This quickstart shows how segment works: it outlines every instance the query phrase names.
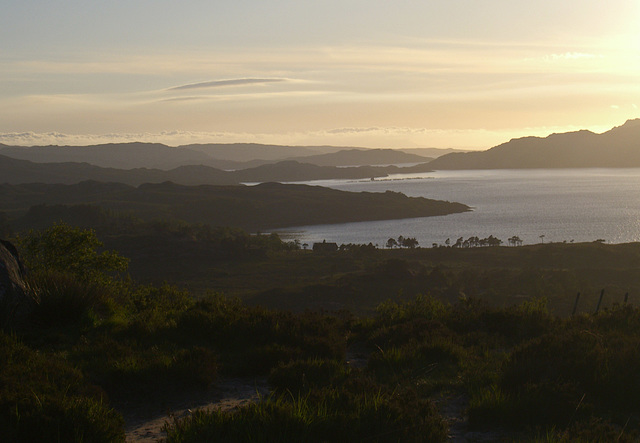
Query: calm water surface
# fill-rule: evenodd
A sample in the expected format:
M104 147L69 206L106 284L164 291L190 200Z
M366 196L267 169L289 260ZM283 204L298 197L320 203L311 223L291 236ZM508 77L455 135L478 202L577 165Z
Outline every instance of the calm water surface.
M375 181L334 180L307 182L307 184L319 185L347 191L383 192L389 190L401 192L409 196L419 196L436 199L461 202L472 207L473 212L443 216L397 220L297 227L279 231L287 239L295 238L310 245L314 242L326 240L339 243L373 243L382 246L389 237L415 237L423 247L436 243L441 244L449 237L453 243L458 237L483 236L493 235L505 241L515 234L527 244L552 241L556 242L569 241L582 242L603 239L608 243L622 243L640 241L640 169L561 169L557 170L493 170L447 171L408 175L399 174Z

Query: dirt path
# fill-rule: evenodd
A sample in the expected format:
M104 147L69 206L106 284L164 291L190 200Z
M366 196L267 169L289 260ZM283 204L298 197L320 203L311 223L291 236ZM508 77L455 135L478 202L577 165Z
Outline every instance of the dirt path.
M270 391L265 378L233 378L222 380L208 390L188 393L165 402L151 405L133 401L116 407L123 415L125 421L126 441L130 443L148 443L162 441L167 435L161 430L165 424L174 418L183 418L198 409L217 409L228 410L254 402L268 395ZM449 424L450 428L448 441L454 443L471 442L480 443L500 441L505 437L505 433L488 431L469 432L467 415L468 397L461 394L446 394L434 399L440 412ZM361 350L350 350L347 354L347 364L355 369L366 366L367 354Z
M485 443L506 441L509 440L510 434L503 430L498 429L491 431L487 430L471 431L468 428L468 417L466 413L470 399L464 394L446 394L435 399L436 404L441 414L447 421L449 425L449 432L448 441L452 443Z
M180 418L186 416L196 409L211 409L216 408L226 410L241 406L254 401L269 394L269 390L265 379L234 378L222 380L209 390L198 392L192 392L166 402L153 405L139 403L134 401L125 404L121 404L116 407L123 415L125 421L126 441L138 443L157 442L165 438L166 434L162 431L162 427L173 417Z
M449 425L449 436L448 441L454 443L468 442L468 440L465 436L467 429L467 424L466 409L468 405L468 399L466 396L459 394L451 394L447 395L444 395L436 399L436 404L442 416L445 418Z

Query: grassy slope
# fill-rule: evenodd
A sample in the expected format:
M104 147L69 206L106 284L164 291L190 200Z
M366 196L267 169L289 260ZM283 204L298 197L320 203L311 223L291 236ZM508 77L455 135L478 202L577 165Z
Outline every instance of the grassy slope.
M225 273L208 278L212 288L222 275L229 288L289 285L294 291L270 294L286 307L318 307L342 291L350 290L349 299L378 309L368 317L307 312L299 314L257 308L214 294L195 301L191 294L170 287L150 288L110 281L85 281L82 277L51 270L48 264L30 277L30 286L36 290L41 301L28 321L10 337L0 333L0 385L13 387L0 391L0 421L14 441L46 441L57 425L69 441L83 441L73 435L110 432L115 440L122 439L121 422L107 400L134 397L151 402L165 401L171 393L202 389L216 382L217 376L267 375L276 394L258 405L224 413L200 413L170 425L170 442L241 441L263 435L263 441L284 441L302 434L307 441L425 441L444 441L447 425L433 402L453 393L468 401L469 429L486 433L489 438L533 441L538 434L556 441L635 441L639 426L637 400L640 387L633 379L640 368L640 312L628 306L564 320L549 314L542 299L502 298L514 289L555 300L560 282L572 291L588 277L622 287L628 282L618 277L637 268L640 244L608 245L596 244L533 245L519 248L378 250L363 248L327 255L281 249L265 254L213 260ZM488 302L517 302L517 307L491 307L471 297L448 304L431 297L413 297L408 290L421 290L445 298L461 288L495 291L483 298ZM167 242L175 261L186 267L192 251ZM355 369L345 363L350 349L362 354L367 366ZM575 279L559 278L555 273L575 273ZM405 300L379 304L382 299ZM25 416L32 425L23 428Z
M577 293L582 292L579 311L594 310L601 289L605 289L604 307L622 301L625 293L629 292L631 302L640 302L640 244L607 245L598 243L533 245L520 247L478 248L464 249L440 248L377 250L370 252L346 252L324 255L302 250L223 261L200 252L198 243L185 240L181 244L154 242L154 254L136 252L136 242L129 240L127 246L107 238L107 243L132 258L130 267L133 277L142 281L159 283L166 280L188 287L197 293L214 290L241 297L249 302L276 308L303 310L307 308L341 309L346 308L359 312L370 312L379 303L389 298L409 299L417 294L431 294L453 303L461 294L483 298L497 305L510 305L534 296L547 296L554 312L564 315L570 312Z

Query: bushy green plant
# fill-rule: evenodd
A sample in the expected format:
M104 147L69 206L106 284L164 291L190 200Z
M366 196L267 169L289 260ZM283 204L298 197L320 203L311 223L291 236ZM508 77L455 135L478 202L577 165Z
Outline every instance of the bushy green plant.
M552 327L547 327L546 332L515 347L501 368L498 384L491 392L480 389L473 395L469 411L470 422L475 425L499 425L517 428L525 424L533 428L543 426L564 429L577 421L588 421L595 417L615 418L617 414L635 413L638 409L636 400L640 394L640 383L634 375L640 371L640 338L636 328L638 311L630 308L606 311L594 316L581 316L561 322L555 319ZM514 333L519 335L519 329L514 326ZM501 394L491 396L492 392Z
M308 313L297 315L288 312L272 311L257 307L249 307L236 300L213 294L197 302L178 316L177 323L177 331L183 336L231 356L230 363L235 371L240 371L244 374L267 374L277 365L295 359L314 358L344 358L346 346L346 334L344 321L321 313Z
M369 359L367 369L372 371L381 379L387 381L411 381L423 378L430 378L443 373L450 377L455 377L459 369L459 365L466 357L466 352L463 348L449 340L443 339L437 339L420 343L410 342L398 348L394 347L384 349L380 348L378 352L374 352Z
M175 344L158 342L152 345L129 339L117 339L107 336L102 336L89 343L79 344L72 351L71 358L81 364L84 371L90 375L92 379L114 397L137 396L143 398L152 398L172 393L182 389L208 388L218 377L219 363L218 356L210 349L197 346L180 347Z
M82 373L57 357L43 355L31 350L13 338L0 332L0 420L1 438L6 441L25 442L57 442L61 441L78 442L111 442L124 441L123 421L120 415L106 405L103 392L85 381Z
M112 296L110 288L96 282L80 280L74 275L53 270L40 270L30 273L27 280L36 302L31 313L31 320L35 326L51 328L65 328L71 326L86 326L101 317L106 317L110 312L111 308L110 303Z
M636 429L631 429L625 426L621 426L599 418L592 417L588 420L574 423L562 432L558 433L559 443L580 443L603 442L630 443L639 442L640 435Z
M640 337L602 331L570 330L566 332L543 336L524 345L515 351L505 367L502 384L508 391L517 394L529 394L532 386L560 386L566 383L575 385L578 397L586 393L589 401L593 401L605 407L633 407L640 393L640 384L633 375L640 371L640 356L638 352L640 345Z
M379 348L398 347L410 342L414 342L419 343L442 337L442 338L451 337L454 333L444 325L441 320L428 320L424 318L411 318L403 321L395 322L389 325L377 325L372 327L367 341L372 345Z
M270 385L275 388L295 392L300 392L312 389L326 387L343 381L348 376L349 370L343 362L332 360L314 358L303 360L296 360L281 364L271 370L268 380Z
M0 419L2 438L8 441L29 443L36 442L70 442L103 443L124 442L123 424L121 415L98 400L85 397L40 397L34 396L28 399L22 398L12 404L3 406L11 409L11 413L4 420Z
M414 300L400 304L392 301L385 302L379 305L376 310L377 314L376 319L378 323L387 325L411 319L421 318L427 320L441 319L447 315L449 311L449 307L439 300L427 295L417 295Z
M538 336L549 333L553 330L557 321L548 311L546 307L547 303L546 299L534 299L525 301L519 305L507 308L487 308L479 312L477 320L479 323L478 327L483 329L487 332L500 335L512 343L519 343Z
M158 333L163 330L175 329L177 320L181 314L195 303L194 298L186 291L166 284L159 287L148 285L136 287L127 298L126 306L130 312L130 319L128 330L129 336L140 337L151 334Z
M261 402L231 411L221 411L197 412L183 420L176 420L167 429L169 443L207 442L242 442L246 441L269 442L303 441L310 442L324 442L328 441L343 442L361 441L382 442L435 442L444 441L447 436L447 424L437 412L432 402L418 398L412 391L397 391L387 392L369 384L362 392L355 389L364 386L357 384L340 388L331 388L302 395L283 394L269 397Z
M99 251L103 245L93 230L77 228L61 223L40 231L33 231L18 236L16 240L22 256L28 268L34 271L55 271L68 273L84 281L106 282L113 274L127 270L128 260L113 251Z

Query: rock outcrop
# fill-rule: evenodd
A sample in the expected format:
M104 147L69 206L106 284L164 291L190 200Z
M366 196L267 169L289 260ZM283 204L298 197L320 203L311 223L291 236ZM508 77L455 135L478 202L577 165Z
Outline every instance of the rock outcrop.
M0 327L12 327L17 326L23 323L33 307L33 300L29 295L24 279L25 272L17 250L13 244L7 241L0 240Z

